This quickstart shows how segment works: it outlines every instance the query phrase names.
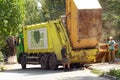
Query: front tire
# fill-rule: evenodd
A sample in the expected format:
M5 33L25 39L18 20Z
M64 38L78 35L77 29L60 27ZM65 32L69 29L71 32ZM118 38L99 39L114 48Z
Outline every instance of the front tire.
M21 57L21 65L22 69L26 69L26 55L24 53Z

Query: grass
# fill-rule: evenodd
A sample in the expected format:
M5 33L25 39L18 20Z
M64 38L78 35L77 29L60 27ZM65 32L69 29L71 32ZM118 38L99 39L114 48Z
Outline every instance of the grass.
M104 76L104 72L100 70L92 69L91 72L100 76Z

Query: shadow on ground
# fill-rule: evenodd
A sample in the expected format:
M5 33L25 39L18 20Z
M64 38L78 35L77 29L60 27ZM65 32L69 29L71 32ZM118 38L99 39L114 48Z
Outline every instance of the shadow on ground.
M37 67L32 67L34 68L21 69L12 69L4 71L3 73L16 73L30 75L38 75L51 74L64 72L63 69L64 68L60 68L57 70L42 70L41 68Z
M66 77L62 79L57 79L60 80L109 80L102 77L99 77L87 76L82 77L78 76L76 77Z
M41 70L41 68L37 66L38 67L35 67L33 66L26 69L22 69L17 65L14 65L19 67L15 69L14 68L7 70L3 72L0 73L6 74L10 74L14 76L14 73L19 75L20 76L24 76L24 78L33 77L37 79L38 80L37 76L38 78L39 76L39 80L47 77L47 80L108 80L101 77L95 76L91 76L91 72L89 76L89 71L87 70L82 70L78 69L66 72L64 72L63 67L62 67L57 70ZM88 73L87 75L85 74Z
M16 73L30 75L39 75L50 74L61 73L65 73L63 69L63 67L59 66L60 67L56 70L42 70L39 65L27 65L29 66L25 69L21 69L21 66L19 64L15 64L14 66L14 64L10 66L12 67L2 73ZM73 69L69 71L66 72L70 72L75 71L82 69L83 67L79 68L78 68L74 70ZM8 64L8 66L9 66L9 65ZM34 68L34 66L35 66L35 67Z

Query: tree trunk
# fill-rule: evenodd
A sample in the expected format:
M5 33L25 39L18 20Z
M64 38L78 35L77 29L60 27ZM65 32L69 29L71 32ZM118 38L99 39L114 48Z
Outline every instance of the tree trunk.
M6 43L8 47L8 55L7 53L8 59L8 63L17 63L16 50L16 40L14 36L11 36L7 38Z

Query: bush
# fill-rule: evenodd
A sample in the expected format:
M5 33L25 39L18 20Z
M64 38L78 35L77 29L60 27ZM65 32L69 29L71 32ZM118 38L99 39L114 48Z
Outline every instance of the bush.
M4 57L1 51L0 52L0 62L3 62L4 61Z
M0 52L0 71L4 71L5 70L4 63L3 64L4 60L4 57L1 51Z
M111 70L107 73L107 74L111 76L114 76L120 78L120 69L113 69Z
M118 58L120 58L120 49L119 49L116 54L115 56Z

